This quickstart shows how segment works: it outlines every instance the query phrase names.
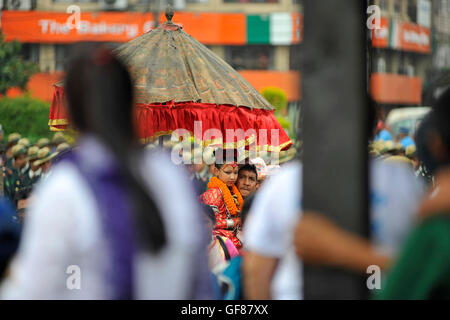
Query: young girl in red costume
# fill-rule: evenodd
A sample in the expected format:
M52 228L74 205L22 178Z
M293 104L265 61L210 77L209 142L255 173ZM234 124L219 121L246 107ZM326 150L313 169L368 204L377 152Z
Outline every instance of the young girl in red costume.
M235 185L238 175L239 168L234 155L231 157L224 157L224 151L220 149L215 151L215 158L214 175L208 183L208 190L200 196L200 201L205 204L209 205L215 213L216 221L213 231L213 236L221 236L227 238L232 241L235 246L238 250L243 246L237 235L241 228L241 219L240 214L243 207L244 201L240 193Z

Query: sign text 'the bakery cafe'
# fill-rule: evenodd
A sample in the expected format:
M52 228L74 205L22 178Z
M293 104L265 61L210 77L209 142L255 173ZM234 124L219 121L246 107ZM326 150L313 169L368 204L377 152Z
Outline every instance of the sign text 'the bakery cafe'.
M381 20L381 28L372 32L372 46L380 48L391 48L406 51L410 51L422 53L431 53L431 42L430 29L417 24L398 21L394 19L389 19L382 17Z

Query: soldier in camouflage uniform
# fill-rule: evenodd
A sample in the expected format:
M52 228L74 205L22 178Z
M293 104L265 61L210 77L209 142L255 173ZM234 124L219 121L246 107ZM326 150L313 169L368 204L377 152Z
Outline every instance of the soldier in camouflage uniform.
M5 169L4 180L4 195L12 202L17 206L17 202L15 199L16 194L23 186L25 179L25 174L28 169L28 165L26 157L26 149L22 144L17 144L12 148L13 164L11 167Z
M7 141L5 154L4 161L4 166L7 168L11 168L13 164L13 160L12 149L17 143L21 138L21 135L18 133L11 133L8 137L8 141Z
M28 149L27 156L27 160L30 166L25 175L25 179L24 184L28 186L33 186L38 180L42 171L39 166L35 166L34 163L39 157L39 152L40 150L38 146L33 146Z

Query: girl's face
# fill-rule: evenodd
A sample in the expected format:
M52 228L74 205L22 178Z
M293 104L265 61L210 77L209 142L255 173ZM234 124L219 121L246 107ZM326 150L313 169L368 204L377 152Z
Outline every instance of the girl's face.
M216 177L225 183L228 187L232 187L235 183L237 179L239 170L238 166L233 166L228 164L224 164L220 169L214 167L214 172Z

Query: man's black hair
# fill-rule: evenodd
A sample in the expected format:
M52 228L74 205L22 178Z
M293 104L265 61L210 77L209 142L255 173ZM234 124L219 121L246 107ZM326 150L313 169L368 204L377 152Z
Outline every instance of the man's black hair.
M258 176L256 166L251 164L245 164L241 166L240 165L238 173L240 173L242 171L250 171L255 173L256 177L257 180L258 178Z
M450 120L450 87L444 91L439 97L436 102L433 106L434 116L432 116L432 121L433 125L438 133L442 139L446 147L448 152L450 152L450 124L449 126Z

